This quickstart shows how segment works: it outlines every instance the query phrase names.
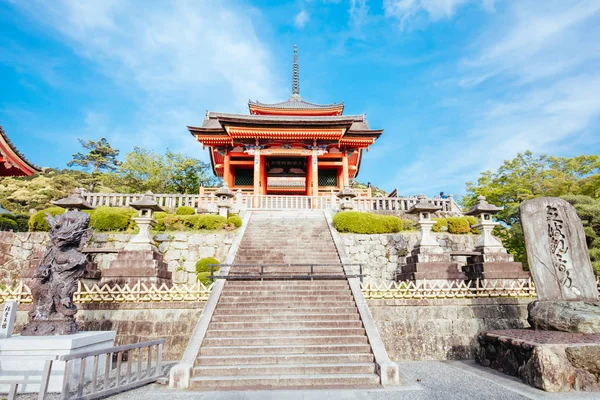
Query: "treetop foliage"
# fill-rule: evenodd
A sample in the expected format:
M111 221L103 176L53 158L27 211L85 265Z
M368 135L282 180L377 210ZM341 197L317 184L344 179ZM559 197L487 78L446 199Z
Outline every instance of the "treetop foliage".
M102 138L98 141L88 140L86 141L82 139L78 138L78 140L83 147L89 151L85 154L81 152L73 154L73 160L67 163L67 166L77 166L87 170L91 167L93 168L93 172L98 172L101 170L116 171L120 163L117 159L120 150L113 149L108 142L106 138Z

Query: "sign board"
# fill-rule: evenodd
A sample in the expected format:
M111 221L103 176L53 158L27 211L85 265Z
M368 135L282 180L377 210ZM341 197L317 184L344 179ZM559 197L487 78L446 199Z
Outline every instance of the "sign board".
M0 339L7 338L11 337L13 332L14 325L18 303L15 301L6 301L3 305L2 309L2 313L0 321Z

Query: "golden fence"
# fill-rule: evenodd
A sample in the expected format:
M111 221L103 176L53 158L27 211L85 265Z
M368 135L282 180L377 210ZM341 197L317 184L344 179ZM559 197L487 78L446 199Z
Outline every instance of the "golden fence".
M442 299L455 298L536 297L535 285L532 279L492 279L482 280L478 279L467 281L460 280L444 281L421 281L417 282L407 281L378 284L367 280L360 285L366 299ZM95 285L89 286L79 281L78 288L74 295L74 302L79 304L92 303L136 303L204 301L208 300L213 284L207 286L199 282L192 284L175 284L171 286L139 283L131 285ZM14 287L0 288L0 303L12 300L24 304L32 303L32 296L30 288L25 283L20 283ZM600 276L595 282L600 288Z

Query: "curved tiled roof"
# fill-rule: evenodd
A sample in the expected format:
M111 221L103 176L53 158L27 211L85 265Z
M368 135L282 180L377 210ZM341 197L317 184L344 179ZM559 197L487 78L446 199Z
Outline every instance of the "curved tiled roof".
M309 102L302 100L299 96L295 97L294 94L291 98L286 101L277 103L269 104L263 103L256 101L249 101L248 103L249 107L255 106L263 108L278 109L303 110L301 109L311 110L328 109L342 107L344 106L344 103L335 103L324 105L317 104Z
M8 137L0 124L0 134L1 140L20 160L35 172L40 172L41 168L30 162L14 145ZM4 154L5 157L10 155Z

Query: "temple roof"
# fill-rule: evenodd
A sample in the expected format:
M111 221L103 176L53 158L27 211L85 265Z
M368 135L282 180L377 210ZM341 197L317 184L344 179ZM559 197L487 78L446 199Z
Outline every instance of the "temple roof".
M301 98L299 88L299 69L297 51L297 46L294 44L293 80L292 81L292 94L287 101L269 104L249 100L248 105L251 114L256 115L320 115L337 116L343 113L344 106L343 102L323 105L305 101Z
M41 168L30 162L25 157L14 145L10 140L0 124L0 159L4 158L4 162L0 166L0 176L30 176L37 172L41 172Z

